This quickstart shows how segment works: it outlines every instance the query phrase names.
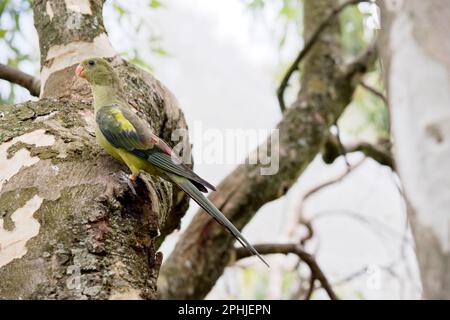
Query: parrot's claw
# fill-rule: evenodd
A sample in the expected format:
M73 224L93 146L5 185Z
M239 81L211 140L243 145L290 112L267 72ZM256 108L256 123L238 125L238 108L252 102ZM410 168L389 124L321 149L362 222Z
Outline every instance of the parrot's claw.
M136 182L137 176L132 174L128 175L125 172L121 171L118 173L113 173L112 175L117 178L119 182L124 183L126 183L134 195L137 195L136 191L134 187Z

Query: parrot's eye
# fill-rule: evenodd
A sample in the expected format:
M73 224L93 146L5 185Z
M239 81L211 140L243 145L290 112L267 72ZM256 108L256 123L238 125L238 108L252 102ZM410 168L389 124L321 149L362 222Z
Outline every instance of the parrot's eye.
M95 65L95 61L93 60L89 60L88 63L90 66L94 66Z

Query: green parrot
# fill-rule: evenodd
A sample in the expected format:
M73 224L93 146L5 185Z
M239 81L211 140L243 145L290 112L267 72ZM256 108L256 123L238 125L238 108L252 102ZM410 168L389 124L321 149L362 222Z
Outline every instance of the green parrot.
M113 157L127 165L131 172L127 180L131 186L142 171L161 177L175 184L179 187L195 201L220 224L227 228L237 240L253 254L258 256L264 264L269 265L231 222L206 198L202 192L207 192L207 188L214 191L215 187L200 177L181 161L165 141L153 134L149 126L134 113L129 105L121 98L123 91L118 76L108 62L102 58L94 57L83 60L75 69L76 75L87 80L90 84L94 100L95 118L96 122L95 131L97 141Z

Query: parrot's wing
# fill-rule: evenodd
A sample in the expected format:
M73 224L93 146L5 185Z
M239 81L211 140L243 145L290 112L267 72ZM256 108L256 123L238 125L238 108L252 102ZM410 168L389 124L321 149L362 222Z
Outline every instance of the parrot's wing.
M116 148L122 148L131 151L137 149L141 149L143 150L151 148L156 141L152 140L153 136L148 126L131 111L118 105L111 105L100 108L96 113L96 121L100 130L107 140Z
M132 111L117 105L103 106L97 111L96 120L100 130L105 137L114 147L126 149L139 157L143 158L164 171L172 173L187 178L201 191L206 192L206 187L215 191L215 187L194 173L173 151L167 143L152 133L149 127L136 115Z

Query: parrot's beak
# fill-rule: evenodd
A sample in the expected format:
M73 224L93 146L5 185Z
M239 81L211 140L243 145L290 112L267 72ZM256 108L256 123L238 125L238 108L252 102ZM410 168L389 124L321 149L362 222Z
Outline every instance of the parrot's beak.
M75 72L78 77L86 79L85 78L85 71L84 67L81 64L76 67Z

